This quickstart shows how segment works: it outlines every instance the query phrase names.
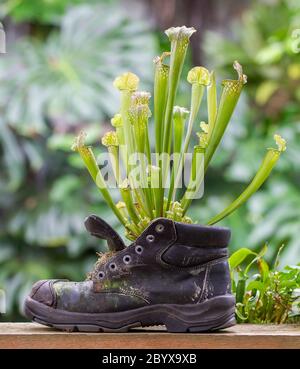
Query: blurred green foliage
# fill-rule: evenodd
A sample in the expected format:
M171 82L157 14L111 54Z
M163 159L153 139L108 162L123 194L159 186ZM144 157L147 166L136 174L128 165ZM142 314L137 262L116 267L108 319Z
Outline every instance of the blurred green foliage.
M248 76L248 91L259 112L261 117L268 117L271 124L282 118L282 113L288 112L300 102L300 63L299 59L300 45L300 2L293 0L264 0L262 1L253 1L254 5L242 15L241 21L235 21L232 26L232 39L227 38L215 32L208 32L205 45L205 49L215 67L224 70L231 68L232 60L237 59L244 66ZM219 58L214 58L217 53Z
M232 255L229 260L231 270L232 284L232 290L236 297L236 318L239 323L264 324L280 324L298 321L300 317L300 265L285 266L282 270L278 270L281 248L277 254L274 267L270 267L264 258L267 249L266 245L258 254L249 249L245 248L241 248Z
M106 129L106 123L118 108L118 98L112 84L114 77L128 70L135 70L146 83L152 78L153 69L151 61L156 54L155 39L149 30L149 26L137 16L128 14L118 2L98 2L94 4L78 5L69 9L60 21L59 28L53 28L45 39L39 39L36 35L24 37L9 47L9 52L0 58L0 251L0 285L7 293L7 313L3 318L7 320L20 318L18 311L24 296L36 280L55 277L82 280L96 259L95 251L100 251L104 244L86 234L83 224L84 218L91 213L99 214L110 224L117 227L118 223L104 203L87 176L77 155L69 149L79 129L88 127L89 142L97 143Z
M14 21L19 22L35 22L43 24L53 24L58 23L60 18L64 13L68 7L85 2L81 0L15 0L3 0L0 6L0 13L2 17L9 15Z
M216 156L212 175L206 178L207 213L218 210L229 203L228 193L238 194L254 173L264 146L270 144L267 138L278 132L287 139L288 149L269 181L259 192L250 199L246 205L222 223L231 227L233 231L232 244L233 250L244 246L259 249L266 241L270 244L268 255L269 260L275 259L278 250L282 243L286 245L281 258L284 265L299 260L299 250L298 231L300 227L300 198L299 194L300 176L300 152L299 148L300 130L300 67L299 50L300 38L297 32L300 23L300 2L292 0L253 1L251 6L242 16L231 25L231 34L226 36L216 32L207 32L204 46L209 64L214 64L216 69L228 73L231 68L232 60L237 59L243 66L248 78L248 82L244 90L244 100L234 118L235 122L231 125L223 142L223 155ZM210 195L214 176L221 177L223 182L224 200L218 202Z

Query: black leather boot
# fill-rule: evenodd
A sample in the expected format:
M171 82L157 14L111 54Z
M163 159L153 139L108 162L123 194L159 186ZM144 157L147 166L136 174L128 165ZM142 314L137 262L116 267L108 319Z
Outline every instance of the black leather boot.
M170 332L197 332L221 329L235 324L234 314L235 300L230 291L231 286L229 269L227 260L228 256L227 246L230 238L230 230L223 228L209 227L179 223L163 218L155 219L134 243L126 247L117 233L101 219L95 216L89 216L84 223L89 232L97 237L107 239L110 252L100 259L87 280L83 282L72 282L61 280L44 280L36 283L25 303L25 313L27 317L39 323L65 330L94 331L126 331L132 327L164 324Z

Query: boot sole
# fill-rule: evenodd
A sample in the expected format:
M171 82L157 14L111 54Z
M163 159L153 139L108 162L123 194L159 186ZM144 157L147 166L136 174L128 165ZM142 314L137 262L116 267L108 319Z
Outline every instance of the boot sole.
M28 297L25 302L24 311L26 316L31 320L38 323L61 330L72 332L76 331L85 332L128 332L129 328L159 325L165 325L168 332L201 332L214 331L230 327L236 324L235 319L235 297L229 295L218 296L198 304L188 304L184 305L172 304L163 304L151 305L120 312L108 313L84 313L70 312L63 310L52 308Z

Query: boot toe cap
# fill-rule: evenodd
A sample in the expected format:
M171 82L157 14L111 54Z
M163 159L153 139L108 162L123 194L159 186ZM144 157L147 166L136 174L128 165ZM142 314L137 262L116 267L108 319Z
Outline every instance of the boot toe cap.
M53 280L40 280L33 285L30 295L31 298L38 302L46 305L52 307L55 305L55 293L52 284Z

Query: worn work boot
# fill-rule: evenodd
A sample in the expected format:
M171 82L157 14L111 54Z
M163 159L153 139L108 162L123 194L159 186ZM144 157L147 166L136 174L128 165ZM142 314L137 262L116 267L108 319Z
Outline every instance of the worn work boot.
M83 282L71 282L63 280L44 280L36 283L25 303L25 315L36 322L60 329L71 331L127 331L130 327L159 325L164 324L169 332L197 332L221 329L235 324L234 314L235 300L230 291L230 277L227 259L228 255L227 247L230 237L230 231L224 228L210 227L180 223L164 218L155 219L135 242L126 247L117 233L101 219L93 215L86 219L85 224L89 232L95 236L107 240L110 252L100 259L87 280Z

